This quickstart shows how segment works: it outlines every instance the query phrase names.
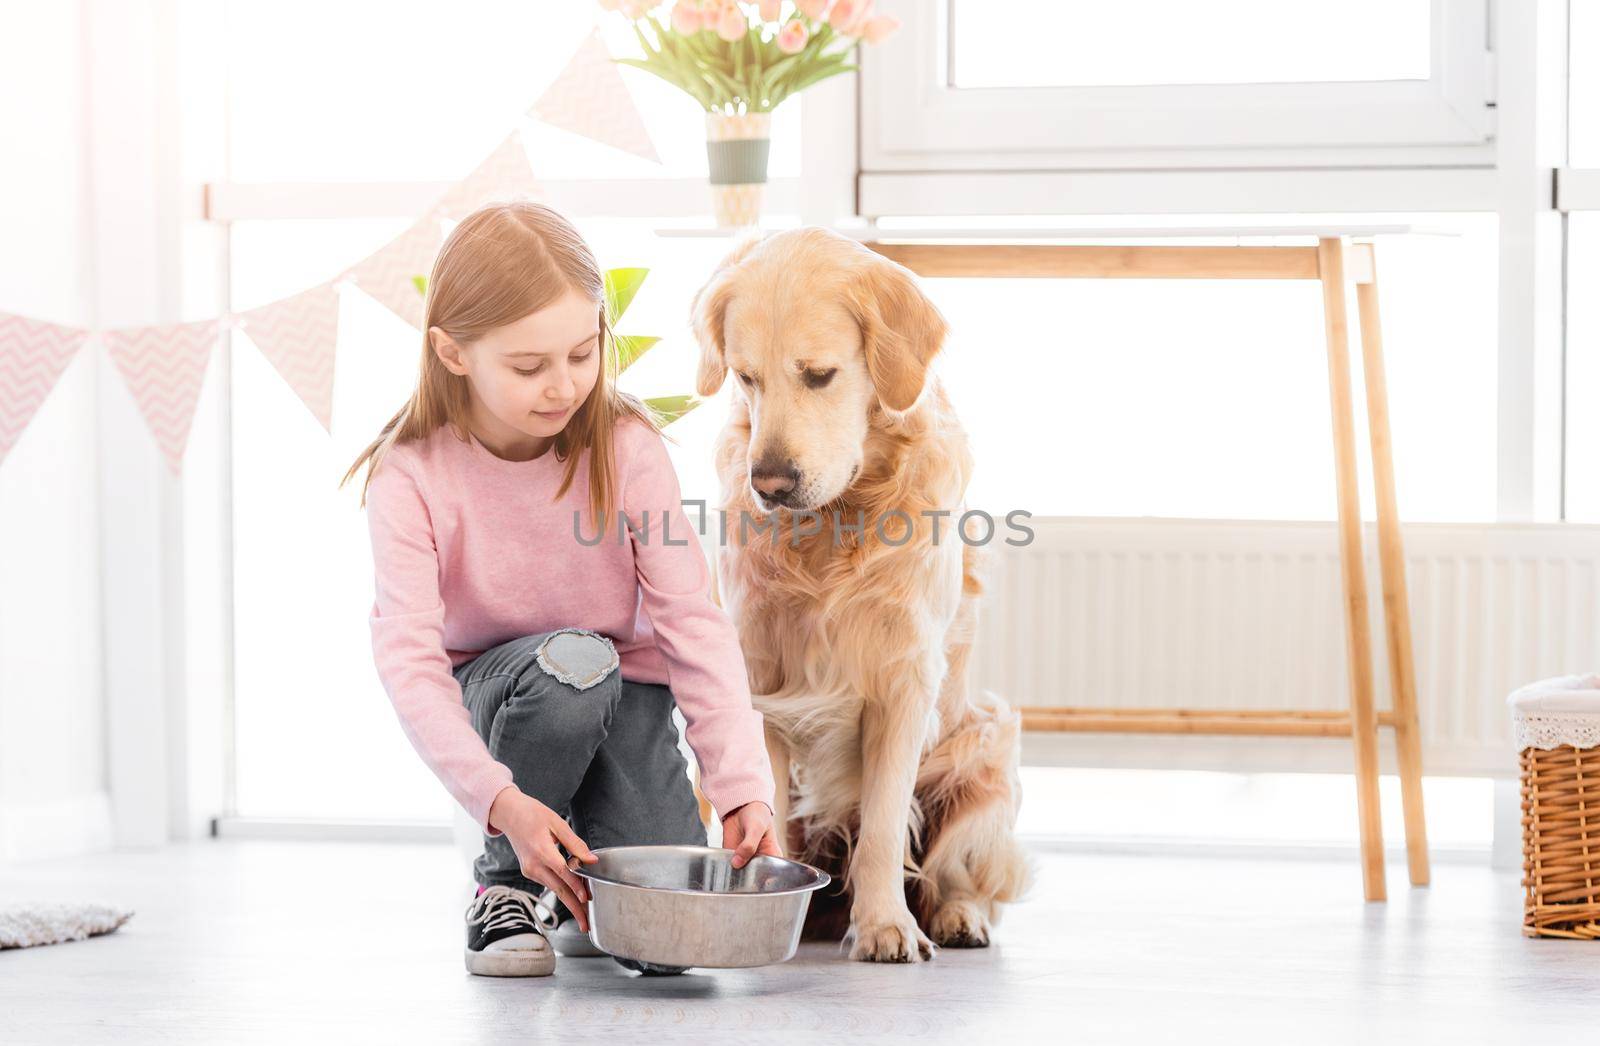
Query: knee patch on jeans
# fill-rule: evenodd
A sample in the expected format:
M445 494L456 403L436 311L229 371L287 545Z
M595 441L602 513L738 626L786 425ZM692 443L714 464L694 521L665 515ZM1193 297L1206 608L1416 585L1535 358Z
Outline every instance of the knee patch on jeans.
M609 638L594 631L573 628L554 632L541 643L536 652L537 663L548 675L581 691L596 685L619 666L619 658Z

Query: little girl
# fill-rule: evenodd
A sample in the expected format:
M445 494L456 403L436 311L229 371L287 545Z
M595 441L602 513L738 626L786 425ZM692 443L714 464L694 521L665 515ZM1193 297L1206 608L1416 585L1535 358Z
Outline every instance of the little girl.
M577 230L549 207L520 202L486 206L464 219L443 243L428 284L424 346L417 390L343 478L368 465L363 493L372 537L376 596L370 618L377 671L415 750L486 834L474 871L480 891L467 912L467 970L493 976L539 976L554 972L549 930L564 954L598 954L587 941L586 884L569 870L567 856L593 863L592 848L636 844L706 844L706 835L670 713L681 707L705 796L722 816L721 840L740 866L756 853L778 854L772 821L773 781L735 630L710 597L708 566L680 505L680 488L662 438L641 401L618 390L601 273ZM678 972L619 960L642 972Z

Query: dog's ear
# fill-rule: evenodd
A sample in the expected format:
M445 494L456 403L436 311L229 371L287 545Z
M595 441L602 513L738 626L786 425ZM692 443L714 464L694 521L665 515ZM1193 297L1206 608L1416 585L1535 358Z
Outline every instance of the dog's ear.
M695 295L690 306L691 327L701 349L696 378L696 392L703 397L710 397L718 391L726 377L724 324L727 308L733 296L735 279L739 264L760 241L760 237L751 237L738 244L718 265L711 276Z
M942 346L949 327L937 308L923 293L911 271L873 252L863 260L850 287L851 306L861 327L866 365L883 408L896 414L909 410L921 395L932 360Z

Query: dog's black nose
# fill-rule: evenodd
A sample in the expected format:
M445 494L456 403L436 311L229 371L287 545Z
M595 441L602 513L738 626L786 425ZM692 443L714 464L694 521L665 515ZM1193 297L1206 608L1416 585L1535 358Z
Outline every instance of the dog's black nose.
M793 493L799 483L800 473L792 459L779 459L771 457L763 457L751 465L750 478L753 487L771 501L782 503Z

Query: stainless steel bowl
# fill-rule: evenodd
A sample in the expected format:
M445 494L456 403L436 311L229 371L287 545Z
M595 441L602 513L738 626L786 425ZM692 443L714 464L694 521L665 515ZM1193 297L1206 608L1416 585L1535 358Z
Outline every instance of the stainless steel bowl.
M609 954L664 966L719 968L751 967L787 961L795 953L811 894L831 882L829 874L803 863L767 856L757 856L740 869L732 867L732 850L687 845L610 847L594 851L599 862L573 868L588 882L590 934L594 944Z

